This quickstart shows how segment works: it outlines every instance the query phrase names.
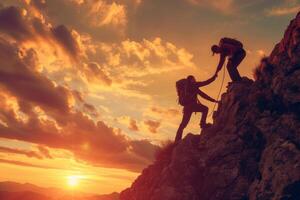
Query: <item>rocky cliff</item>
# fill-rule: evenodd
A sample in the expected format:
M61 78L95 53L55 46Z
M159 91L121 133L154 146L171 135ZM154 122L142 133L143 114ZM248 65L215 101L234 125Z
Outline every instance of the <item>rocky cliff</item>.
M300 194L300 13L292 20L284 35L283 39L275 47L271 55L263 60L255 72L255 81L245 78L241 82L231 83L227 86L227 92L222 95L221 102L213 117L214 121L213 126L202 131L201 135L188 134L177 146L170 146L154 164L147 167L132 185L132 186L121 193L120 200L263 200L300 200Z

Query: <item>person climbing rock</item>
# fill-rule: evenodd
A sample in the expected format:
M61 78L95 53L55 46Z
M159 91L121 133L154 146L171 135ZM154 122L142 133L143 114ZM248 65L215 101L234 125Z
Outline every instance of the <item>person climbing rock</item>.
M216 73L213 77L205 81L201 82L196 82L196 81L195 77L191 75L186 78L187 79L182 79L176 82L177 93L178 95L179 104L183 106L183 115L182 120L177 131L175 142L177 142L181 140L184 128L186 127L190 119L193 112L201 112L202 116L200 122L200 126L201 128L205 128L209 125L206 123L206 120L208 112L208 107L200 103L200 102L197 97L199 95L204 98L212 102L219 102L214 99L210 97L198 88L209 84L215 80L217 76L217 74Z
M232 81L240 81L241 77L237 69L237 68L241 62L242 62L246 55L246 51L243 48L243 44L239 41L235 39L229 38L222 38L219 43L219 45L213 45L211 48L213 55L216 54L220 54L220 58L219 63L217 67L216 73L218 73L222 68L225 62L226 58L227 56L228 58L227 69L229 74Z

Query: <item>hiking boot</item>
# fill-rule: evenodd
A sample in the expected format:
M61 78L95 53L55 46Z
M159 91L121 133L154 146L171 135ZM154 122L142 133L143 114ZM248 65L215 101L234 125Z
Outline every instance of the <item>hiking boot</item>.
M204 123L206 124L202 124L199 126L203 129L205 129L211 127L213 125L210 123Z

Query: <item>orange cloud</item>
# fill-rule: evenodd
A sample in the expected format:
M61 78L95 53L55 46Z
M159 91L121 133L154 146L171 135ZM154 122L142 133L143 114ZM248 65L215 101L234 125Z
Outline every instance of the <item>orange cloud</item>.
M101 166L119 168L125 168L134 171L138 171L151 162L152 157L141 157L138 147L132 147L132 144L138 142L138 141L128 139L119 131L107 126L104 122L99 121L95 124L92 120L80 113L71 114L68 116L64 116L66 119L66 124L59 127L59 129L50 121L39 119L30 115L27 124L16 119L17 113L14 113L11 109L6 111L0 111L0 119L5 122L6 126L0 124L0 134L2 138L14 139L34 143L41 145L68 150L73 153L76 158L87 162L97 166ZM154 149L157 147L148 142L148 145Z
M171 108L169 108L165 109L167 108L156 107L154 106L153 108L152 106L150 110L154 113L159 114L165 116L170 116L168 117L178 115L181 113L177 110L179 109Z
M47 165L41 165L33 164L25 162L13 160L4 159L0 159L0 163L3 163L17 165L27 167L41 168L44 169L61 169L57 167L45 166Z
M153 146L146 140L140 140L138 141L133 141L131 142L131 146L135 152L141 156L149 159L153 159L153 157L155 153L160 147L156 146L154 149Z
M128 116L124 116L114 119L119 123L123 125L127 126L128 129L132 131L138 131L140 130L139 125L137 121L137 120L134 119Z
M76 59L80 56L83 56L84 52L83 52L79 34L74 30L69 30L66 26L62 25L55 27L45 21L43 15L36 16L25 9L17 7L12 6L0 9L0 31L5 34L9 37L19 42L23 42L32 41L37 43L42 42L49 44L55 51L58 47L64 50L71 59Z
M210 7L223 12L225 13L229 13L233 10L234 4L234 0L186 0L193 4L199 6L201 6Z
M137 41L125 40L120 43L112 44L102 43L98 45L97 50L95 54L104 58L101 62L100 65L116 76L114 77L122 80L126 80L147 75L156 74L177 70L189 67L191 68L195 67L195 66L192 60L194 56L186 50L182 48L177 48L174 44L164 41L160 38L156 38L152 40L148 40L144 39L141 41Z
M42 159L44 157L38 153L39 152L24 150L20 149L16 149L5 147L1 147L0 145L0 152L8 153L17 154L25 155L26 156L32 158Z
M99 66L99 64L95 62L91 62L86 65L85 70L86 77L88 80L96 82L99 81L103 83L108 86L110 86L112 84L112 80L109 74L106 70Z
M122 5L116 4L115 2L108 6L107 13L106 13L104 18L103 19L100 23L100 25L110 25L110 24L114 26L125 26L127 22L127 19L125 7ZM99 12L98 10L97 12ZM95 14L94 12L93 14Z
M33 6L37 9L41 10L46 8L46 0L28 0L28 4L32 5Z
M4 93L1 104L0 117L0 137L34 143L46 147L58 148L67 150L73 153L75 158L82 160L97 166L102 166L120 168L125 168L134 171L138 171L151 162L152 157L143 157L139 152L140 145L133 147L138 141L132 140L128 138L117 129L110 127L102 121L93 121L87 114L96 110L93 106L85 102L79 92L73 92L67 87L59 85L48 78L38 70L36 54L34 48L28 49L18 47L18 41L22 42L22 31L12 29L12 32L17 33L17 37L6 29L5 33L15 38L16 42L11 42L2 37L0 40L0 88ZM70 54L77 54L78 48L72 44L75 42L65 27L61 26L57 31L55 37L62 39L61 45L68 49ZM90 64L88 72L97 76L108 84L112 81L100 68L97 64ZM85 112L84 113L76 109L70 101L71 97L75 99ZM8 96L13 96L15 100L14 106L10 105ZM39 149L45 155L47 155L47 150L43 148ZM149 142L148 142L148 147L157 148Z
M40 145L67 150L73 153L76 158L97 166L101 166L128 169L134 171L138 171L151 162L152 157L142 157L140 154L138 147L133 147L131 146L139 141L131 140L121 133L120 130L109 127L103 121L94 122L84 114L80 112L71 112L63 114L64 123L55 123L56 120L60 120L60 116L51 120L47 118L40 118L33 106L26 107L26 104L14 109L7 103L5 105L1 105L4 109L0 111L0 125L0 136L4 138L13 139L34 143ZM45 148L39 147L41 154L49 156ZM21 113L27 117L26 121L19 119L18 117ZM156 150L157 147L148 142L148 146L149 146ZM46 116L49 112L44 107ZM6 100L4 96L3 103L5 104Z
M46 147L39 145L38 148L39 152L45 157L51 159L53 158L50 153L50 152Z
M149 131L152 133L157 133L158 131L159 126L160 128L161 123L157 121L151 120L146 120L145 122L144 120L144 124L148 126Z
M137 121L133 119L130 119L129 129L133 131L139 131L139 129L137 125Z
M269 10L267 10L267 15L272 16L280 16L294 14L298 12L299 12L300 8L300 5L293 5L295 6L291 6L279 7L273 8Z
M14 45L0 38L0 83L12 94L16 96L24 101L30 102L38 105L42 108L46 110L52 110L59 113L65 113L69 112L68 97L69 93L67 89L61 86L57 86L51 81L42 75L36 72L35 69L34 62L27 62L33 59L34 54L30 53L31 51L20 52Z
M29 24L25 21L27 14L26 10L20 8L14 7L7 7L9 8L4 8L0 10L0 30L5 33L19 40L23 40L32 39L34 38L34 33L36 30L33 24ZM39 19L32 19L37 23L39 23Z
M80 11L88 14L85 16L81 16L83 17L88 21L90 26L97 27L110 27L122 32L126 28L127 22L127 13L126 8L124 4L124 2L120 2L120 3L116 1L112 2L103 0L99 1L88 0L84 1L80 0L71 0L71 2L75 3Z
M80 49L79 44L75 38L76 36L76 32L72 31L71 31L65 26L63 24L52 29L53 35L54 33L54 38L63 48L71 57L76 58L78 57L81 52L80 53Z

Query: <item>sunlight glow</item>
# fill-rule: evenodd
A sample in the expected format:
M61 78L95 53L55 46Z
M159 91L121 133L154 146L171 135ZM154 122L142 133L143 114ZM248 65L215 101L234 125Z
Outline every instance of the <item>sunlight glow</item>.
M78 186L81 178L80 176L72 175L70 176L68 176L67 179L67 183L69 187L73 188Z

